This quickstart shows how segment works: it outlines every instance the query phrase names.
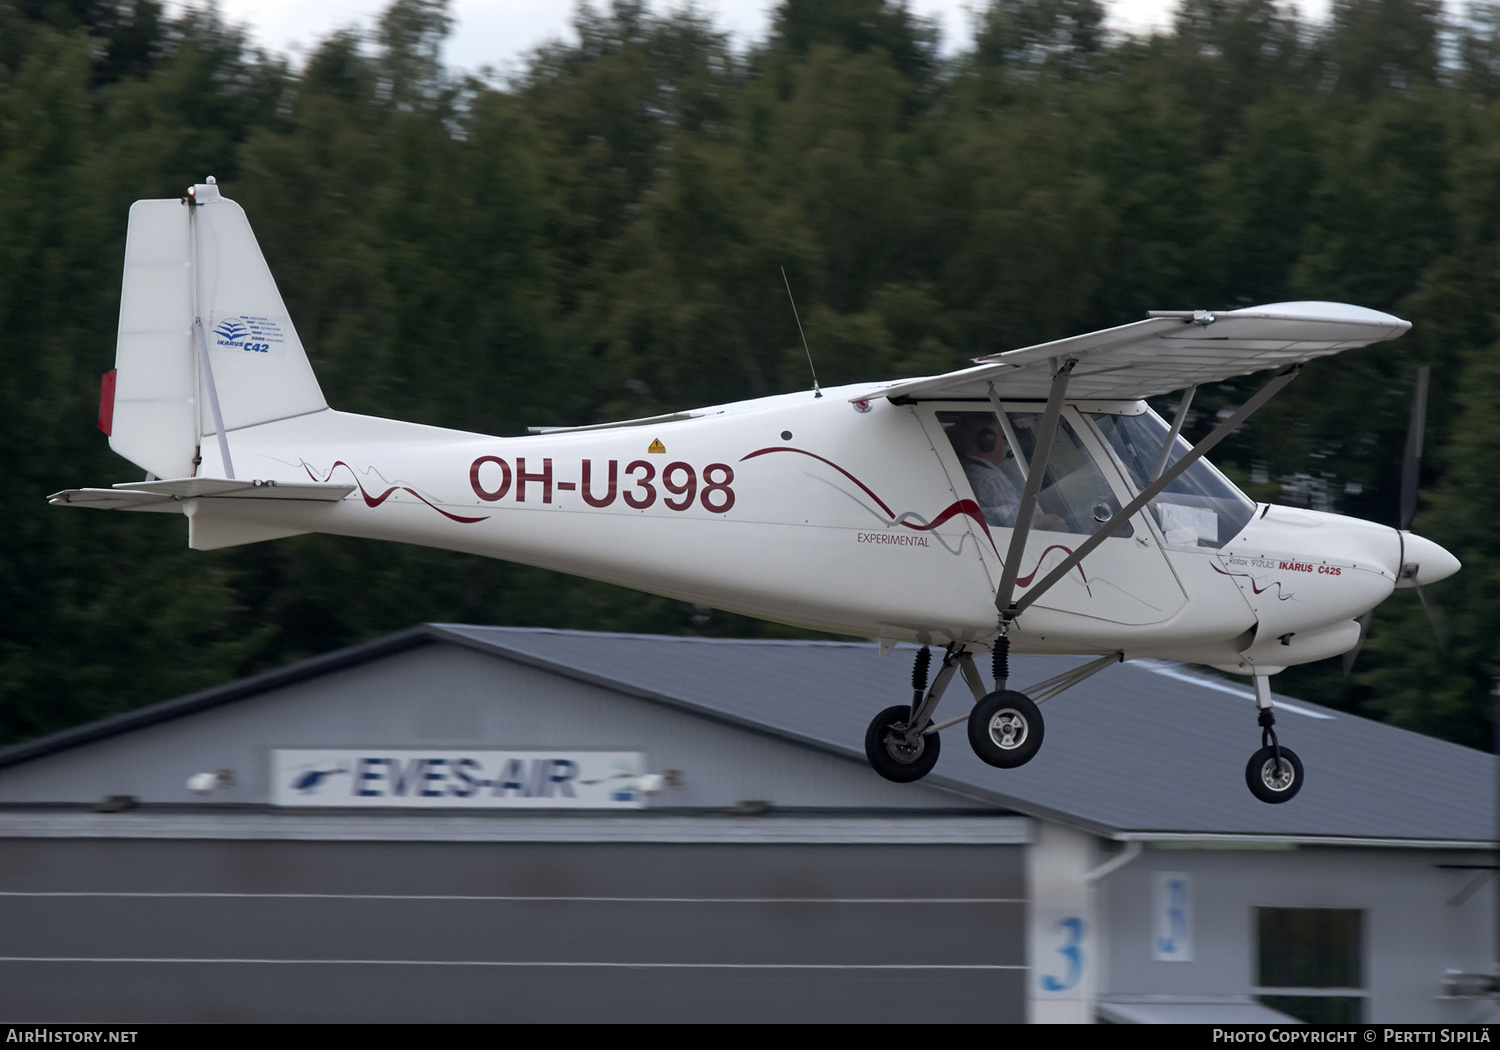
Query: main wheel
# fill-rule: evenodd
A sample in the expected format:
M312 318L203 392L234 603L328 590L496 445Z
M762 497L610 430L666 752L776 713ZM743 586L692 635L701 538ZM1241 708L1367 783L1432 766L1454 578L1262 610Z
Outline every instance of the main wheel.
M1281 764L1278 769L1272 747L1268 746L1255 751L1246 768L1246 781L1250 791L1262 802L1273 804L1283 803L1294 797L1301 789L1304 777L1303 767L1297 755L1285 746L1280 747Z
M925 776L934 768L940 754L940 736L936 733L921 735L913 746L886 738L905 730L911 719L910 705L899 705L884 710L871 722L865 737L865 751L872 768L885 779L899 783L915 782Z
M968 733L971 746L978 757L988 764L1001 768L1014 768L1025 764L1034 757L1043 742L1044 726L1038 706L1023 693L1008 690L990 693L975 704L968 719Z

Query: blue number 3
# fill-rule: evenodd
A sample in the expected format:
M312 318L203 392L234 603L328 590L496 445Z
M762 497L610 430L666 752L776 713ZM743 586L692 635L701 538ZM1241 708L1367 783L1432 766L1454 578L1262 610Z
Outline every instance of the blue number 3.
M1070 917L1058 921L1053 927L1065 930L1068 940L1056 951L1067 959L1067 970L1062 978L1044 974L1041 979L1044 990L1055 992L1066 990L1073 987L1081 977L1083 965L1082 954L1080 945L1084 934L1084 923L1080 918Z

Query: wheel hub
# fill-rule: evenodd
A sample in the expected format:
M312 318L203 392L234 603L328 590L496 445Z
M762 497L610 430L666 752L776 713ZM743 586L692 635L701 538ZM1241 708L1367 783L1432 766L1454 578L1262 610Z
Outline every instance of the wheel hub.
M885 740L886 751L893 760L905 764L912 764L920 758L925 748L924 737L919 734L912 740L908 740L905 734L908 727L893 723Z
M1262 767L1262 780L1267 787L1278 792L1288 790L1295 778L1295 770L1289 761L1283 760L1278 765L1275 759L1265 761Z
M999 748L1010 750L1020 747L1026 740L1028 729L1026 720L1018 711L1008 709L997 713L991 720L989 728L990 737Z
M928 732L914 730L910 706L903 704L885 709L875 716L867 729L864 742L865 754L875 772L887 780L898 783L910 783L920 779L930 772L940 757L942 739L930 725L924 725Z

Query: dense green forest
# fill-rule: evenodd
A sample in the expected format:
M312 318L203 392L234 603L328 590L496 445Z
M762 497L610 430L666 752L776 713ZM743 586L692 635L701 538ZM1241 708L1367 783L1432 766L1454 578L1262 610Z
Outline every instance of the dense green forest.
M1477 747L1489 745L1489 677L1500 672L1500 484L1500 7L1419 0L1335 0L1328 23L1309 24L1270 0L1184 0L1171 31L1145 38L1107 34L1098 0L994 0L980 12L973 47L951 55L903 4L878 0L785 0L764 40L739 50L704 16L627 2L577 9L577 41L539 49L513 79L454 73L439 61L450 18L444 0L395 0L366 37L345 31L320 42L299 62L263 51L208 7L171 15L158 0L0 0L0 436L11 478L0 491L0 743L11 742L429 620L704 634L775 634L777 627L532 569L420 549L312 536L209 553L187 551L185 521L49 509L47 492L133 476L95 428L99 375L112 366L127 206L137 198L176 196L210 173L249 213L330 401L338 408L508 435L530 424L583 424L803 388L809 378L779 268L787 269L824 384L946 371L983 354L1137 319L1149 308L1222 308L1294 298L1342 300L1393 312L1415 324L1402 341L1315 363L1214 457L1255 497L1396 521L1402 443L1416 367L1434 366L1420 531L1459 554L1465 570L1430 591L1447 616L1444 652L1410 590L1382 605L1352 675L1333 661L1287 672L1278 689ZM1200 392L1188 430L1201 435L1259 379Z

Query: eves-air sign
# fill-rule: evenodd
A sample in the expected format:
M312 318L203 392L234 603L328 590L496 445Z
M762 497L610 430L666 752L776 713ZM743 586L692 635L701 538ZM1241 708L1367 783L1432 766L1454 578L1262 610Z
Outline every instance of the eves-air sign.
M271 752L271 803L283 806L461 808L562 808L611 809L643 807L645 799L634 783L644 771L644 755L640 752L452 750L328 750L276 749Z

